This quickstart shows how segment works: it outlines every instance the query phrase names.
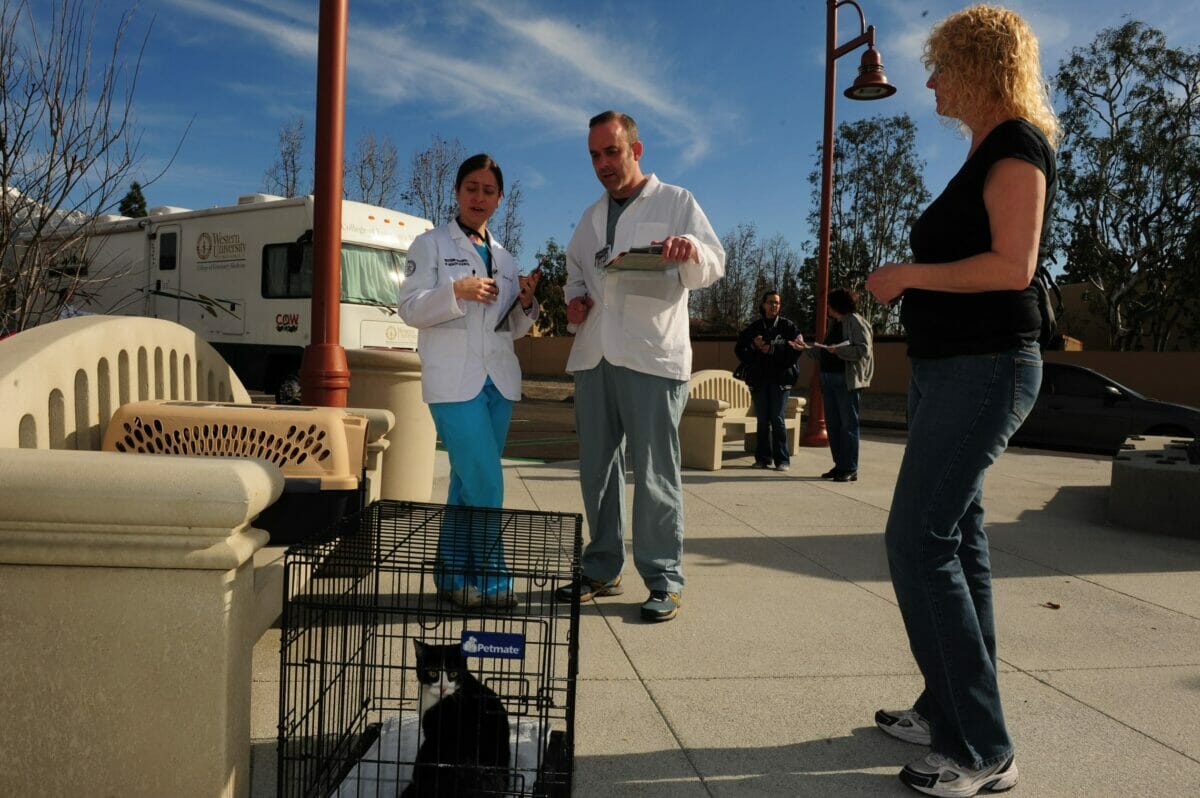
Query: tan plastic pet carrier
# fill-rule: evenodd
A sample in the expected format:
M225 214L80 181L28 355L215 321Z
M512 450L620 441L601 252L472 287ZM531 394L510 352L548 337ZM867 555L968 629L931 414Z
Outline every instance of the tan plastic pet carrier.
M258 517L254 525L271 533L271 543L290 543L311 539L346 514L362 507L361 479L366 449L367 419L339 408L233 404L228 403L151 400L124 404L113 415L105 434L101 449L114 452L257 458L278 466L285 477L284 495Z

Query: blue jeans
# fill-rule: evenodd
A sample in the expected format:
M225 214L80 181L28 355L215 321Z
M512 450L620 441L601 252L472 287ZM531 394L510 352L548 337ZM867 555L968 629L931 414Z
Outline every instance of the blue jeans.
M504 487L501 456L511 418L513 403L504 397L489 378L476 398L462 402L430 403L429 408L439 436L449 455L450 474L447 504L452 506L502 508ZM479 515L465 510L448 509L440 532L435 583L441 590L456 590L470 584L487 596L511 590L512 581L505 563L498 514Z
M631 459L634 481L632 536L634 563L648 590L681 591L684 585L682 562L684 527L680 450L678 427L687 398L687 382L633 371L602 359L594 369L574 372L576 425L580 448L580 484L590 539L581 558L584 576L606 582L621 574L625 562L624 531L626 513L625 454Z
M790 393L791 386L767 385L760 385L751 388L751 393L756 413L757 423L756 448L755 458L758 463L781 465L790 463L784 415Z
M819 375L824 403L829 444L835 468L840 472L857 473L860 436L859 425L859 406L862 389L849 390L844 372L829 372L823 371Z
M893 585L914 657L925 680L924 690L913 707L931 722L932 750L968 767L981 768L1006 758L1014 749L1005 725L997 681L996 645L988 543L983 527L982 486L986 470L1006 448L1010 435L1020 426L1036 400L1042 377L1041 352L1036 344L996 354L912 360L908 401L909 433L886 528L885 539Z

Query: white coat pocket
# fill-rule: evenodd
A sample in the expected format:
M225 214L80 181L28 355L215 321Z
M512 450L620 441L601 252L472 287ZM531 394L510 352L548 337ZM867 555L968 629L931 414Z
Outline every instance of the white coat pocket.
M677 310L675 303L665 301L649 296L630 294L624 298L623 315L626 341L648 349L652 352L660 352L666 349L672 322L673 315Z

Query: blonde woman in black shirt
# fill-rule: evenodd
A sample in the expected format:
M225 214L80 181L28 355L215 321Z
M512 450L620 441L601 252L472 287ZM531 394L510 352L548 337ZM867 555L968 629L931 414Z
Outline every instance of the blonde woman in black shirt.
M901 298L911 369L908 442L898 477L885 536L893 584L913 653L924 678L924 689L910 709L877 711L876 724L891 735L932 749L900 771L903 783L929 795L962 796L1013 787L1019 775L999 696L990 560L983 524L982 487L986 470L1004 450L1035 401L1041 381L1040 322L1032 280L1045 249L1057 181L1054 150L1058 128L1040 66L1037 40L1025 21L1012 11L980 4L951 15L934 27L923 52L939 115L955 120L971 140L964 165L913 226L913 263L887 263L868 277L868 289L884 304Z

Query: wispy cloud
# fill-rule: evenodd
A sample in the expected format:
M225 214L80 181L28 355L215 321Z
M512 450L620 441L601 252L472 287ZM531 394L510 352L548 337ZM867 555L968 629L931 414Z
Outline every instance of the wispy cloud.
M444 115L487 114L500 122L538 129L542 134L580 136L589 116L604 108L617 107L633 112L641 124L680 149L685 166L699 162L711 149L712 128L723 123L711 110L691 107L681 97L695 95L696 88L671 75L670 57L657 57L653 40L620 45L604 35L523 4L480 0L465 13L405 18L403 24L379 24L378 11L366 19L351 17L349 64L352 82L384 104L399 105L419 99ZM249 0L236 6L224 0L167 0L179 8L248 35L288 56L315 59L317 44L314 9L285 0Z

